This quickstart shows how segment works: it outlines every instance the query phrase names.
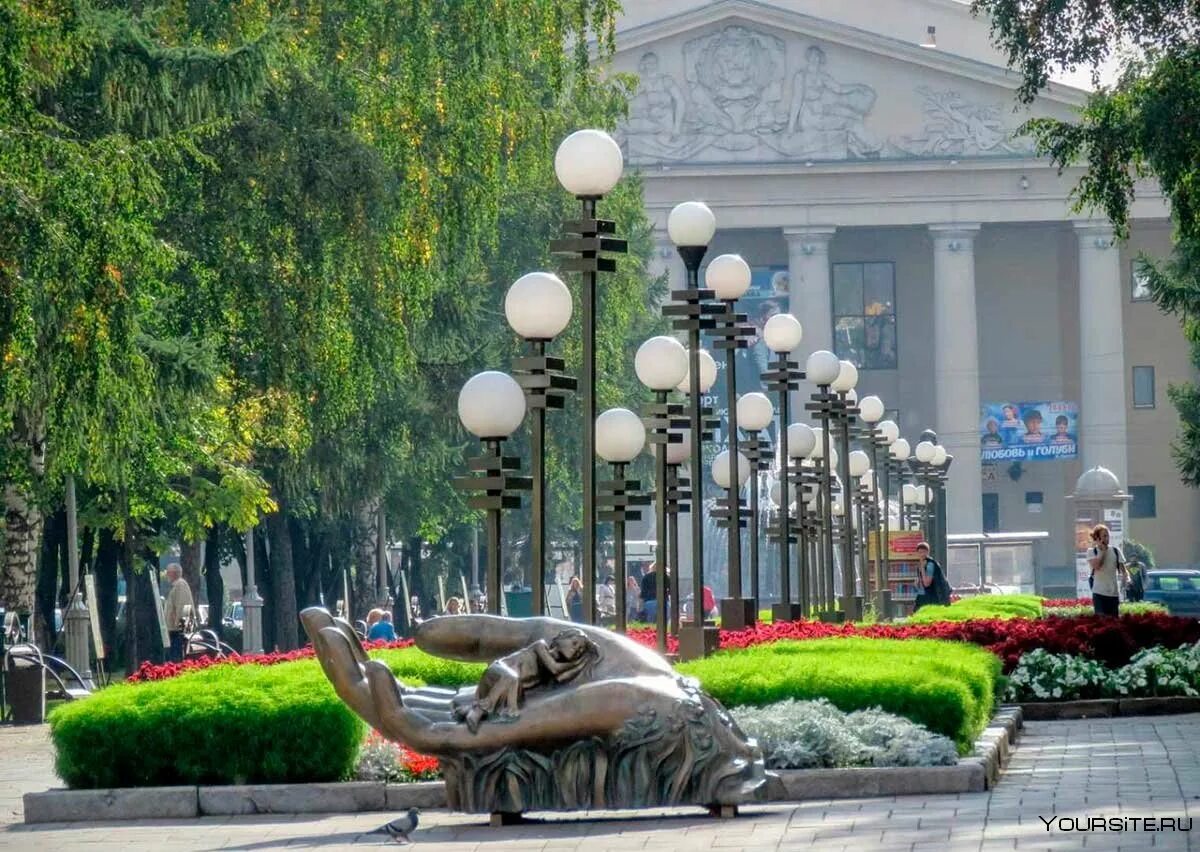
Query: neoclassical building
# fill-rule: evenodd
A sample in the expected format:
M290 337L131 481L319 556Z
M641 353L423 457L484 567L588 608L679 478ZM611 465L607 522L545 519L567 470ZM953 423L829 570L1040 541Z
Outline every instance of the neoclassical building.
M1154 185L1140 187L1130 240L1116 243L1106 220L1071 210L1078 169L1060 174L1014 131L1031 115L1069 117L1085 100L1081 90L1053 84L1029 110L1015 100L1016 76L989 42L989 25L957 0L629 0L618 28L615 70L639 74L640 84L619 137L629 163L643 176L649 213L661 232L657 258L678 287L684 272L665 234L666 214L681 200L703 199L717 214L718 236L709 253L740 252L756 271L748 309L759 323L774 310L791 310L804 323L805 351L830 348L860 365L860 394L880 394L910 442L930 426L953 455L948 506L950 532L1045 530L1050 536L1041 558L1065 566L1071 563L1073 514L1068 495L1081 471L1099 464L1113 470L1132 495L1126 533L1152 545L1164 565L1198 562L1200 495L1180 484L1169 450L1178 422L1166 388L1195 376L1179 326L1147 300L1133 263L1140 251L1162 257L1172 245L1165 205Z

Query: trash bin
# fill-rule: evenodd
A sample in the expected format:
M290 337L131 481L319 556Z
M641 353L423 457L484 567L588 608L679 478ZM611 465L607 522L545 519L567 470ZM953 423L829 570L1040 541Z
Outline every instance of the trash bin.
M11 712L10 721L16 724L39 724L45 722L45 671L37 649L26 646L13 646L5 658L6 693Z

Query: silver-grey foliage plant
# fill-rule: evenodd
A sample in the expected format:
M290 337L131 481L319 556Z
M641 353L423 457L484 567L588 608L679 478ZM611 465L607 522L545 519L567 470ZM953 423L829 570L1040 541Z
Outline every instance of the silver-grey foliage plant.
M769 768L794 769L876 766L910 767L952 765L958 758L954 742L945 736L935 734L907 719L884 712L878 708L844 713L827 700L799 701L790 699L762 707L737 707L730 711L747 735L757 739Z

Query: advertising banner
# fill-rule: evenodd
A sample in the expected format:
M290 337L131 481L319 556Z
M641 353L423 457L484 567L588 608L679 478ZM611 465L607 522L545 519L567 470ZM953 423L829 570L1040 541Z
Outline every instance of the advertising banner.
M1048 461L1074 459L1078 456L1077 441L1078 407L1075 402L1050 402L988 403L981 406L980 431L981 460L985 463L1024 461Z

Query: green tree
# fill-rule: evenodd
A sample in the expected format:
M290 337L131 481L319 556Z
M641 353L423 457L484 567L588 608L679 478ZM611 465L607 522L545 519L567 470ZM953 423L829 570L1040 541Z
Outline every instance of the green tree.
M0 318L0 479L4 483L6 555L0 573L0 602L11 609L31 609L43 506L54 503L67 474L120 495L122 535L139 520L133 496L152 452L161 474L176 473L178 456L162 427L180 421L180 411L165 412L159 391L170 342L155 338L154 308L168 299L180 257L155 229L164 200L163 173L190 156L204 127L253 101L266 73L265 39L230 52L165 49L147 39L133 17L68 0L2 1L0 7ZM182 388L169 400L195 399Z
M1030 102L1056 69L1091 68L1096 82L1101 64L1117 59L1121 72L1115 85L1095 90L1075 121L1036 119L1027 124L1040 150L1061 167L1086 162L1086 170L1075 191L1078 206L1103 209L1122 236L1126 234L1137 180L1146 176L1156 179L1169 205L1174 228L1175 251L1168 259L1139 258L1147 274L1153 299L1165 311L1178 316L1193 353L1193 362L1200 368L1200 6L1192 0L974 0L974 10L991 16L993 39L1023 76L1020 98ZM1190 382L1168 389L1182 422L1173 450L1184 483L1200 488L1200 389Z

